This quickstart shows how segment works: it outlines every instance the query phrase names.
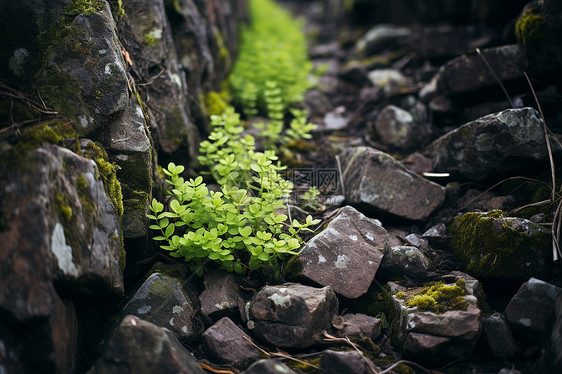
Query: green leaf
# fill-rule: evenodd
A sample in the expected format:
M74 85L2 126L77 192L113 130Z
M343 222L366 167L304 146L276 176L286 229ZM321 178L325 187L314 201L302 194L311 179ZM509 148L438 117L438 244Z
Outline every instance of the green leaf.
M244 237L248 237L252 232L252 227L248 226L244 226L246 227L239 227L238 230L241 236L242 235Z
M165 235L167 238L174 234L175 226L172 224L168 226L165 231Z

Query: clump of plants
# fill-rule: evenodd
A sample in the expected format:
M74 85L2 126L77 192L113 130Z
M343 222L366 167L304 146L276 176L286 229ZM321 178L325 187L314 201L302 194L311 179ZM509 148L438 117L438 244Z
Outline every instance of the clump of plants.
M186 181L181 175L184 170L183 166L171 163L163 170L167 177L166 181L171 187L168 193L171 197L165 210L164 205L154 199L151 205L152 214L147 217L156 222L149 227L161 233L153 239L166 242L161 247L175 257L184 257L199 276L203 273L209 260L228 271L243 274L259 269L272 270L275 277L279 276L282 263L288 255L298 255L303 240L298 236L301 231L311 231L310 227L320 222L308 216L303 224L295 220L287 224L287 215L278 212L284 205L283 200L292 190L292 184L282 178L279 172L283 170L274 151L268 150L261 152L255 150L255 139L250 135L240 136L243 130L238 114L228 107L223 116L211 116L212 131L208 140L201 143L199 162L209 168L209 172L220 185L220 191L210 191L201 176Z
M280 91L278 106L282 114L291 104L303 101L304 94L310 86L309 75L312 70L312 63L308 60L306 38L302 31L302 23L295 20L291 14L279 6L272 0L251 0L249 4L252 21L251 25L242 30L239 55L229 78L229 82L233 90L235 101L242 105L244 112L247 116L253 116L261 110L264 114L269 108L271 103L267 104L267 92L272 90L272 84Z
M412 295L404 292L400 292L396 294L396 298L403 299L408 307L416 307L420 310L425 311L431 311L437 313L442 313L451 310L466 310L469 304L464 297L465 293L465 280L460 278L453 284L445 284L441 281L429 283L420 291Z

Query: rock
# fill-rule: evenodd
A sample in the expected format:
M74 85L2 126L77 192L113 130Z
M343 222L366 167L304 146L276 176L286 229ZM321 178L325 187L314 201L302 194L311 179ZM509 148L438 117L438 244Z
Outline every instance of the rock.
M406 158L400 162L407 168L413 172L420 175L426 172L433 172L433 163L431 158L425 156L418 152L414 152L406 157Z
M423 251L413 246L393 246L388 249L380 265L377 275L386 280L397 280L406 277L419 282L426 281L430 265L429 261Z
M346 206L340 210L339 214L330 222L324 230L313 237L305 246L298 257L293 258L284 271L285 276L290 279L302 276L324 286L329 286L337 293L352 299L359 297L367 291L374 278L385 251L388 240L388 233L375 220L368 218L350 206Z
M424 293L419 293L420 289L416 289L405 291L405 299L399 298L395 294L393 298L394 304L399 320L392 328L392 333L400 349L407 357L424 362L441 363L470 357L481 333L480 310L477 306L478 299L474 292L474 285L466 282L464 274L451 275L442 279L447 291L443 290L443 300L449 298L447 292L459 287L465 295L455 297L464 299L464 301L452 298L448 301L438 301L437 305L442 302L450 304L453 309L439 313L431 311L422 311L421 303L416 306L408 307L405 300L409 300ZM463 303L466 309L458 309ZM448 283L452 281L456 283Z
M224 317L217 322L203 333L202 338L202 345L205 351L210 357L213 362L224 364L228 364L241 363L257 359L261 352L249 341L249 337L227 317Z
M374 138L380 139L382 143L393 149L402 151L406 151L413 148L422 146L428 138L430 134L430 127L424 124L417 123L409 112L392 105L384 107L377 117L373 126L369 128L370 135Z
M235 277L232 273L216 272L210 272L204 274L204 281L205 289L201 294L199 298L201 305L201 315L208 317L215 321L224 316L229 314L238 313L238 299L242 297L239 285Z
M347 148L340 156L343 173L346 200L351 204L361 204L372 209L410 220L422 220L430 216L432 212L440 206L446 196L444 188L411 172L387 154L372 148L365 147Z
M185 343L192 341L200 334L201 323L196 320L194 305L178 280L158 273L152 273L136 292L128 303L123 307L122 315L133 315L153 324L160 327L166 328L172 332L177 339Z
M0 232L1 245L0 256L4 264L0 286L0 308L19 321L24 321L42 316L49 317L51 282L56 282L58 288L73 297L92 297L96 299L118 299L124 291L121 257L122 250L118 215L115 207L108 199L95 162L75 154L67 149L48 144L41 147L24 155L20 161L13 163L7 168L0 166L1 186L4 197L3 207L9 214L7 227ZM35 131L48 131L38 127Z
M158 373L167 374L177 373L192 374L204 374L203 370L195 359L168 330L133 316L126 316L117 328L113 331L106 344L102 356L88 372L88 374L105 373L121 373L126 372L142 374Z
M550 231L539 225L523 218L511 217L506 217L502 211L492 211L487 213L470 212L454 219L448 229L451 248L468 273L480 278L487 278L508 280L525 279L547 273L551 261L552 245Z
M489 115L468 123L444 135L430 144L429 151L433 160L435 171L440 172L448 172L458 178L474 180L497 179L504 176L522 172L527 168L535 168L542 163L547 167L548 163L548 156L542 121L538 112L532 108L511 109ZM550 140L553 153L558 154L562 149L562 145L551 135Z
M252 335L267 343L280 348L306 348L322 342L323 338L322 331L330 331L332 318L337 313L339 304L335 294L331 287L316 288L293 283L289 283L279 286L266 286L253 296L246 307L248 326Z
M506 308L505 312L506 318L515 333L519 333L534 341L539 341L544 334L549 332L546 329L548 321L555 312L557 298L562 294L562 289L558 287L535 278L530 278L527 282L523 283Z
M357 61L351 61L341 68L338 75L341 79L360 87L361 87L371 82L368 77L368 72L366 67L361 63Z
M323 117L334 108L331 103L327 97L321 91L316 89L313 89L308 91L305 95L305 100L304 104L308 111L310 116L318 116Z
M549 346L547 352L547 368L552 372L557 372L562 371L562 302L562 296L558 296L555 312L554 319L555 322L551 332L550 337Z
M278 360L274 359L262 359L255 362L240 374L297 374L282 362Z
M379 337L382 327L381 319L361 314L346 313L343 317L343 328L340 330L341 336L353 338L362 339L366 337L374 341Z
M133 2L124 2L124 8L127 15L121 33L129 36L126 40L126 48L135 64L135 72L140 76L141 84L147 84L142 96L150 99L150 124L156 134L155 139L162 152L173 156L177 163L183 164L186 157L195 158L199 140L196 126L191 121L187 85L184 72L180 71L178 58L173 40L171 26L168 20L163 0L152 1L146 0L137 0ZM178 6L186 5L186 1L182 1ZM182 11L187 12L189 8L185 7Z
M104 2L99 11L89 15L80 14L64 19L58 27L68 29L60 36L48 40L51 44L46 51L45 64L38 74L37 88L48 107L52 108L68 118L74 119L74 128L82 136L87 136L99 129L111 118L122 113L128 105L130 98L130 78L115 28L115 24L108 3Z
M475 53L473 54L460 56L442 65L438 72L433 78L420 92L420 98L426 102L437 96L442 95L453 97L458 102L472 102L485 91L489 96L492 91L498 97L503 94L494 75L486 65L482 57ZM506 45L482 50L482 54L504 85L524 80L523 71L526 60L518 45Z
M515 356L518 352L517 344L513 337L511 330L505 318L502 314L496 312L490 316L483 319L482 322L483 329L489 346L493 356L499 358L503 358L509 360Z
M383 92L388 95L399 93L408 87L412 85L411 79L405 76L400 72L396 70L390 69L377 69L369 72L368 77L372 84L376 87L382 87Z
M408 243L413 246L419 249L423 250L427 250L429 247L428 241L419 235L411 233L412 234L408 234L405 238Z
M350 374L361 374L368 373L366 365L362 354L356 351L340 352L329 350L325 350L322 354L320 362L320 368L324 374L339 374L343 373Z
M327 131L337 131L342 130L346 128L348 124L348 119L343 116L339 112L333 111L328 113L324 116L323 123L319 126L318 126L316 130Z
M379 53L390 47L393 48L399 48L407 45L412 31L410 28L384 24L380 24L372 28L358 40L355 47L357 52L363 56L367 56Z

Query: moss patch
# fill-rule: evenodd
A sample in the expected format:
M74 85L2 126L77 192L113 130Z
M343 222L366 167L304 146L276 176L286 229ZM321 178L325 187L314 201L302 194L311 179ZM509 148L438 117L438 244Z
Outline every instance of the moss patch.
M91 15L96 13L103 9L103 2L99 0L71 0L70 4L65 8L65 14L69 15L74 16L81 14L86 15Z
M518 42L526 46L541 44L545 40L544 23L544 16L535 13L533 8L529 7L517 21L515 27L515 32Z
M429 311L437 313L442 313L451 310L466 310L468 306L468 302L464 299L465 291L465 282L463 278L456 280L455 284L444 284L442 281L429 283L423 288L412 293L408 292L396 294L396 297L403 299L408 307L416 307L422 311Z
M448 226L448 231L451 236L451 248L465 267L465 271L478 278L512 279L517 278L526 279L530 276L541 274L544 270L548 260L551 238L550 233L539 226L528 221L523 225L521 219L505 217L503 212L497 210L486 213L467 213L457 218ZM525 227L529 227L531 231L526 230Z
M204 102L206 110L208 115L222 115L224 112L227 106L226 102L220 94L214 91L211 91L204 96Z

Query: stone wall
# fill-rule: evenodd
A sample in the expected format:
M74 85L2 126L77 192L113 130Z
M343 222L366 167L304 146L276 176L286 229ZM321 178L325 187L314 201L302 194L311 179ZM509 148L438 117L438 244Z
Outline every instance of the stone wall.
M86 317L82 310L94 308L108 309L123 296L125 257L123 242L129 240L148 243L146 215L157 177L157 158L193 166L200 139L208 132L208 117L203 103L205 94L216 89L229 72L237 50L238 31L247 18L246 0L142 0L120 1L51 0L2 2L0 6L0 129L0 261L0 372L24 372L31 371L69 373L75 372L77 352L90 349L87 342L93 339L81 337ZM145 247L127 246L128 257L141 258L148 255Z

